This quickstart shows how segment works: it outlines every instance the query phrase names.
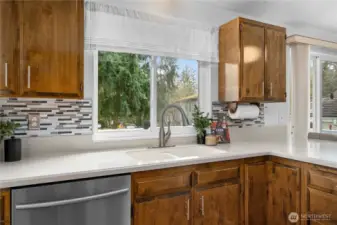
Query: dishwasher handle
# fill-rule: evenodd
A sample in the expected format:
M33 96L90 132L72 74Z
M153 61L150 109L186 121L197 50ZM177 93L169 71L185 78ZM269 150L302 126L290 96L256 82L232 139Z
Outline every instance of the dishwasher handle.
M112 196L121 194L126 193L129 191L129 188L125 188L120 190L114 191L109 192L95 195L85 197L70 199L66 200L54 201L41 203L25 204L20 205L16 205L16 209L19 210L35 209L42 208L53 207L66 205L79 203L89 201L100 199Z

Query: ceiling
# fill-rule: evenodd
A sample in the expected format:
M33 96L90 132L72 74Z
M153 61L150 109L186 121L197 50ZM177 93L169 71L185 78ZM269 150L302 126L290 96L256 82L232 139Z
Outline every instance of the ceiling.
M172 16L176 18L182 18L212 25L217 26L227 22L229 20L238 16L246 17L264 22L271 23L287 27L289 34L298 34L337 42L337 0L122 0L95 0L125 5L127 8L131 8L146 11L157 14Z
M233 11L254 17L259 17L268 20L276 21L294 28L312 27L316 29L320 29L332 32L337 33L337 17L336 13L337 5L337 0L264 0L256 0L252 1L236 0L237 1L229 0L202 0L199 2L210 4L214 4L225 9Z

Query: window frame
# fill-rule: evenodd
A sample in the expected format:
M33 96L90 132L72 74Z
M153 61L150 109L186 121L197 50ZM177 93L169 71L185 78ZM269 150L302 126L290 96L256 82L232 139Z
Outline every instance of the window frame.
M93 142L99 142L125 140L154 139L158 138L159 134L159 127L157 127L157 93L156 70L156 57L165 57L165 55L157 56L146 51L138 51L129 49L121 48L108 48L102 47L96 49L92 51L93 57L93 97L92 95L93 103L92 119L93 125L92 124L93 134ZM98 127L98 52L100 51L121 52L128 53L150 55L152 56L152 59L150 71L151 75L150 86L150 122L151 126L148 130L138 129L119 129L99 130ZM171 137L184 137L195 136L196 134L194 127L191 125L187 126L171 126ZM204 93L206 91L207 87L200 85L200 64L203 63L197 60L198 66L198 103L201 108L206 106L208 103L200 98L202 91L199 89L202 88ZM173 57L172 55L167 57ZM180 56L176 56L177 58Z
M316 72L314 74L313 81L313 106L312 104L313 112L313 129L308 131L312 131L316 133L325 133L337 135L337 131L336 133L327 131L323 131L321 128L322 124L322 90L323 92L322 85L322 78L323 80L321 66L322 61L326 61L337 62L337 56L326 54L314 52L310 52L310 59L316 60L314 61L316 68L315 67ZM309 124L310 122L310 106L309 108ZM309 93L309 107L310 105L310 91ZM309 89L310 87L310 81L309 83Z

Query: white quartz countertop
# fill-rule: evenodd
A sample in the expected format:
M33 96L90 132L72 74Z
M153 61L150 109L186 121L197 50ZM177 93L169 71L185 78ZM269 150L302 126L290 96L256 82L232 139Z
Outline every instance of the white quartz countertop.
M118 150L110 150L86 153L74 153L70 154L49 156L28 158L18 162L8 163L0 162L0 188L6 188L23 186L78 179L102 176L124 174L141 171L212 162L229 160L266 155L272 155L330 167L337 168L337 142L321 141L309 141L301 144L254 142L244 142L219 145L215 147L211 147L198 145L190 145L159 149L140 149Z

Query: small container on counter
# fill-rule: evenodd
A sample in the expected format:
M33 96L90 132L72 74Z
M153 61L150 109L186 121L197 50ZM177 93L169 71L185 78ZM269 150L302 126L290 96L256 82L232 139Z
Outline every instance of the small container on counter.
M206 136L205 143L207 146L216 146L218 142L217 140L217 136L212 134L210 134Z

